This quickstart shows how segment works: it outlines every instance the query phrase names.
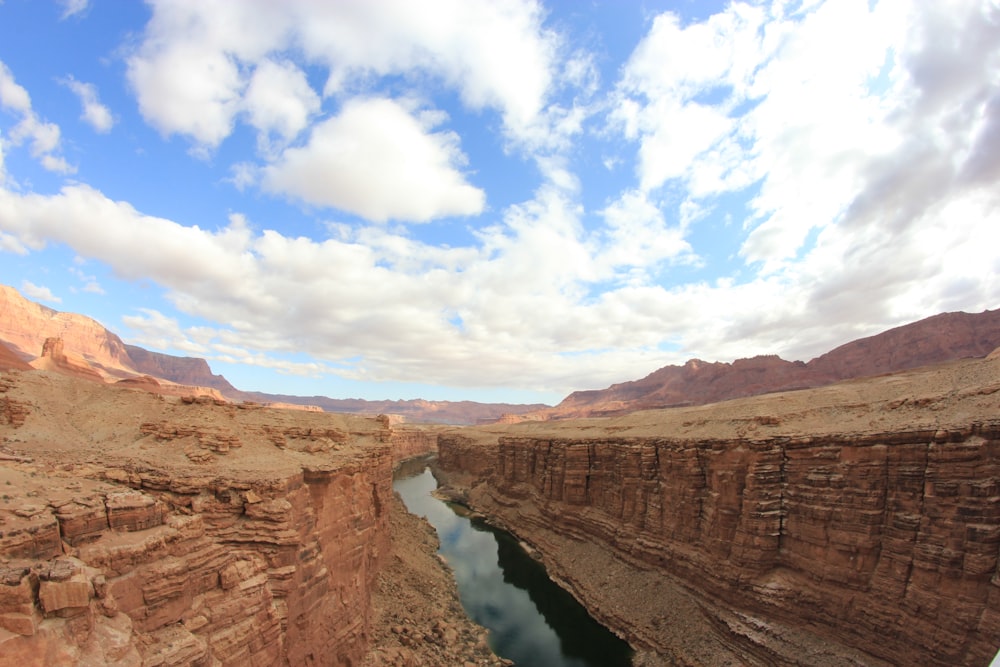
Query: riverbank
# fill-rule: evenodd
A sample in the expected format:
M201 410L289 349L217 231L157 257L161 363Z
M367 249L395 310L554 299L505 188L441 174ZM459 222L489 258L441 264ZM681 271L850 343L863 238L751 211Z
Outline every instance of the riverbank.
M715 405L639 413L619 418L480 427L441 434L438 444L439 466L452 495L540 552L550 576L561 581L603 624L668 664L755 665L985 665L995 654L1000 615L997 603L998 488L1000 433L997 405L1000 356L994 356L843 383L819 389L760 396Z
M461 667L505 667L512 664L494 655L486 641L486 630L469 619L461 605L454 579L448 567L437 555L439 543L435 531L425 519L409 513L398 494L394 494L389 506L391 543L386 565L378 577L373 595L374 631L371 650L361 667L434 667L442 665L453 665Z

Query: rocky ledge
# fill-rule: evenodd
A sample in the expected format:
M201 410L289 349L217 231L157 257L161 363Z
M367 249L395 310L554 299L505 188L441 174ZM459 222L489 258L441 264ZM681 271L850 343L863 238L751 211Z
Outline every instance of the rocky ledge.
M439 440L439 461L454 494L537 549L549 569L599 617L642 651L639 664L986 665L1000 644L1000 354L989 357L811 390L736 400L711 406L645 412L619 418L485 428L447 433Z
M392 468L396 458L426 451L436 443L433 434L390 429L386 420L282 410L193 399L183 400L41 372L8 372L0 377L0 649L5 665L360 665L376 637L372 597L391 552L390 521ZM452 628L449 618L438 618L441 633Z

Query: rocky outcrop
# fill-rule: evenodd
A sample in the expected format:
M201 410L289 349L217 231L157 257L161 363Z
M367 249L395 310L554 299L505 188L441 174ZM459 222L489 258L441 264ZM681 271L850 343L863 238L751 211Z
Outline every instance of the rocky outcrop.
M393 443L381 437L383 425L375 420L196 400L184 401L45 373L0 375L7 404L25 407L17 419L0 420L0 588L0 652L5 663L26 665L358 665L369 651L373 631L372 590L389 551L388 507L392 498Z
M810 391L646 414L642 423L624 419L552 427L509 428L441 435L439 461L456 495L537 548L557 577L633 644L682 664L871 664L986 665L997 651L1000 627L1000 359L955 364L947 368ZM687 628L693 615L707 620L694 633ZM630 574L614 578L621 563L629 564ZM684 619L674 616L680 608L691 609Z
M263 485L225 485L215 482L192 489L191 480L174 480L162 474L137 472L138 489L79 498L73 507L44 508L31 517L31 526L7 528L0 550L6 558L27 564L4 568L0 596L0 627L15 635L0 643L5 655L22 655L26 665L81 664L94 628L114 624L121 630L120 642L146 665L351 664L365 655L370 627L369 596L388 537L380 507L388 500L389 456L382 449L350 466L313 476L301 475ZM64 657L53 661L41 649L56 635ZM55 581L49 571L60 567L68 574ZM75 622L90 632L72 628Z
M165 379L178 384L211 388L226 396L234 395L239 392L221 375L213 374L208 364L203 358L179 357L150 351L134 345L124 345L129 361L129 367L137 373Z
M386 441L390 443L395 463L437 452L438 430L426 428L392 428L386 435Z
M552 419L623 414L638 410L687 405L699 405L746 396L820 386L841 380L900 371L957 359L985 356L1000 345L1000 309L975 314L959 312L941 314L848 343L808 362L786 361L775 355L764 355L732 362L709 362L693 359L681 366L666 366L639 380L615 384L605 389L573 392L554 408L537 412L536 417Z
M89 364L110 372L131 367L129 357L122 340L91 318L76 314L56 311L26 299L10 286L0 285L0 339L26 360L34 359L42 349L44 342L47 338L58 338L63 341L65 350L79 356Z
M104 382L104 378L85 361L81 358L72 359L66 354L64 342L60 337L50 337L45 340L42 347L41 354L33 363L33 367L44 370L52 370L86 380L98 382Z

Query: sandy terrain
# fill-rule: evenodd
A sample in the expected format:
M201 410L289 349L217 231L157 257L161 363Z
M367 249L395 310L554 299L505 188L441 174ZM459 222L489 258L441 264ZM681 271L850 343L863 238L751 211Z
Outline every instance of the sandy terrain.
M554 421L529 421L511 425L493 425L462 429L465 436L490 439L500 435L561 438L584 438L611 435L618 437L656 437L678 439L753 439L755 435L812 436L831 434L871 433L946 428L950 425L967 424L987 416L1000 417L1000 353L999 349L984 359L966 359L904 372L845 381L819 388L768 394L708 405L636 412L625 416Z

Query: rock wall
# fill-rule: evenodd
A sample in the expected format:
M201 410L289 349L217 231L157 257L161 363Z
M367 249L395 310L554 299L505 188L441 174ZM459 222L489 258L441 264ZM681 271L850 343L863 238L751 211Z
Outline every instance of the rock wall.
M180 384L205 387L217 390L228 397L239 392L221 375L213 374L206 360L201 358L181 357L150 351L137 346L124 344L124 348L128 356L128 367L138 373L161 378Z
M388 428L384 438L390 445L395 463L437 452L438 435L436 430L424 428Z
M105 482L77 481L73 498L20 508L15 521L7 520L0 535L0 652L11 665L358 665L367 651L372 630L371 592L389 542L387 508L391 495L392 454L387 447L375 447L346 464L318 466L289 477L251 483L174 475L150 469L109 469L102 472Z
M119 337L111 333L95 320L81 315L56 311L26 299L10 286L0 285L0 339L26 360L38 357L46 338L61 338L65 343L66 349L98 366L114 369L129 367L131 362L125 346Z
M1000 420L972 422L961 428L836 435L703 440L619 437L561 438L501 436L491 443L478 442L457 433L440 437L439 464L468 502L537 547L571 587L586 589L585 574L559 562L575 543L599 542L641 572L659 572L695 594L717 631L719 643L736 644L735 653L750 664L801 664L794 646L773 652L765 628L775 623L815 633L822 640L863 651L861 664L986 665L1000 645ZM628 612L610 619L626 637L684 664L706 664L650 627L628 627ZM734 611L760 631L734 630L726 618ZM598 592L587 603L608 618L599 584L589 587Z

